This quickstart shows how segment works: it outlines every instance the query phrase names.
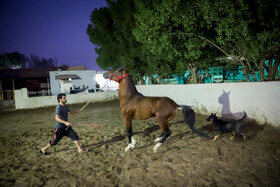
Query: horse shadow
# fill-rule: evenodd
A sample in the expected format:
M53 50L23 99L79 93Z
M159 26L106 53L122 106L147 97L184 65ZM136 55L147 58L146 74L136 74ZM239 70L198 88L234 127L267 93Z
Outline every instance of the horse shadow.
M123 141L123 140L127 139L127 135L117 135L119 136L115 136L108 140L102 141L97 142L92 145L88 144L84 145L84 147L97 148L103 146L103 145L107 146L110 144ZM146 137L151 135L150 134L156 131L160 130L160 128L158 124L151 125L153 126L148 127L141 131L136 131L135 130L134 135L142 135L142 137ZM190 132L186 132L186 133L179 134L174 136L175 137L168 138L173 142L180 139L181 138L187 134L191 133ZM138 146L134 148L136 149L140 149L150 147L150 146L154 146L154 142L152 140L152 142L142 146ZM169 127L171 127L175 125L179 125L183 123L183 121L178 121L169 124ZM77 149L75 148L62 148L64 149L56 150L56 152L73 150ZM90 149L89 152L91 151Z
M224 89L223 92L218 98L218 103L221 104L222 107L221 112L222 117L221 118L225 120L236 120L242 118L244 114L244 112L239 112L233 113L231 112L230 103L230 95L231 91L227 92Z
M127 139L127 135L121 135L113 137L111 139L103 141L100 141L92 145L92 148L97 148L101 146L110 144L122 141L126 139ZM155 124L149 127L148 127L141 131L136 131L132 134L137 135L142 135L142 137L146 137L151 135L150 134L156 131L160 130L160 129L159 125ZM169 138L173 142L180 139L181 138L187 134L191 133L189 132L184 132L184 133L173 136ZM137 149L146 148L154 145L154 142L152 142L148 144L143 146L138 146L134 149ZM183 121L178 121L169 124L169 127L171 127L175 125L179 125L183 123ZM91 145L85 145L87 147Z
M224 89L223 92L218 98L218 103L220 103L222 107L221 110L221 119L226 121L229 120L236 120L240 119L244 116L244 112L238 112L234 113L231 111L230 104L230 95L231 91L226 92ZM267 123L267 120L265 116L263 116L265 120L265 122L264 124L260 124L254 119L247 116L244 120L240 130L243 133L245 133L247 139L253 138L253 137L257 135L258 132L262 131L265 127ZM201 128L206 131L207 131L211 134L215 134L215 130L216 130L213 124L211 123L209 123ZM243 139L242 138L242 136L239 136L237 140Z

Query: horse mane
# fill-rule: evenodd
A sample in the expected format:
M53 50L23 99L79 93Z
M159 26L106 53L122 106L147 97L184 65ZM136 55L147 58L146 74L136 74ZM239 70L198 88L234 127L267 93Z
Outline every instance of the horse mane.
M136 88L135 84L133 80L132 75L129 74L126 79L127 80L121 80L120 82L120 86L124 86L126 87L125 91L126 92L121 94L121 95L125 95L129 97L134 96L143 95L139 93ZM118 71L122 71L124 75L128 73L130 73L123 68L119 68L121 69Z

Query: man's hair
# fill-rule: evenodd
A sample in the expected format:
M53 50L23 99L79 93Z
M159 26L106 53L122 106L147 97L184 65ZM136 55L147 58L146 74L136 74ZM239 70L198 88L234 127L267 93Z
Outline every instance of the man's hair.
M57 99L58 103L60 102L59 99L62 99L62 96L66 96L66 94L62 93L61 93L57 95Z

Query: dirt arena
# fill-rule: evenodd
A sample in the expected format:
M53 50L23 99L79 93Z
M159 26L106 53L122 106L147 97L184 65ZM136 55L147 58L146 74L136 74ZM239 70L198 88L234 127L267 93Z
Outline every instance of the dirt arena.
M46 145L53 137L54 123L54 107L26 110L0 111L0 146L0 186L99 186L119 186L123 187L146 186L258 186L280 186L280 129L270 125L258 124L253 120L247 119L242 130L246 134L248 139L243 142L242 137L236 137L235 140L230 140L230 135L223 135L217 141L207 140L191 132L188 126L182 123L182 116L180 112L171 122L171 129L173 133L154 155L152 151L154 140L161 132L154 119L139 121L133 121L133 129L135 133L136 146L134 150L127 152L123 151L127 145L126 131L120 114L118 100L104 103L91 103L79 114L69 115L69 121L74 124L74 129L78 134L83 147L89 146L93 137L98 138L88 153L78 153L74 144L66 137L56 146L49 149L50 155L45 156L39 154L40 148ZM206 121L207 116L196 113L196 127L204 130L213 136L214 130L210 123ZM83 124L102 124L103 128L100 132L98 127L80 126ZM84 104L68 106L73 110L79 110Z

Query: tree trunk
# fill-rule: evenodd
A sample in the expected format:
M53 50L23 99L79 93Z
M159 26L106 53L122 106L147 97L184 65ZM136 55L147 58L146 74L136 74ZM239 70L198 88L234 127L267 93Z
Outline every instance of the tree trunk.
M249 75L250 73L253 77L255 83L257 80L255 72L253 68L250 68L249 70L246 68L248 71L247 70L248 74L247 72L248 76L248 78L247 78L247 76L245 77L248 79L249 77ZM251 81L250 78L249 81Z
M205 69L205 75L207 76L208 82L209 84L209 70L207 69Z
M256 75L254 70L252 66L251 65L250 61L246 58L245 57L245 62L244 64L241 60L238 62L242 62L241 63L244 67L242 71L245 73L245 77L249 80L247 81L251 81L249 77L249 73L250 74L252 75L255 82L257 81ZM258 64L255 63L255 64L258 68Z
M251 71L251 73L253 77L255 82L257 81L257 80L256 76L255 71Z
M279 57L276 57L273 67L272 64L272 60L274 59L270 59L269 62L269 66L265 65L265 69L267 70L268 74L268 81L272 81L275 80L275 76L278 69L279 63L279 59L280 61Z
M199 83L198 82L197 72L195 67L194 67L191 69L193 78L195 84Z
M250 80L248 72L246 67L244 67L240 70L244 73L244 77L250 82Z
M265 81L264 72L264 60L260 60L259 66L257 66L258 70L260 74L260 81Z
M189 80L188 81L189 83L193 83L197 84L198 83L197 72L196 67L193 65L189 63L190 64L187 64L188 69L191 73L191 76L188 77Z

